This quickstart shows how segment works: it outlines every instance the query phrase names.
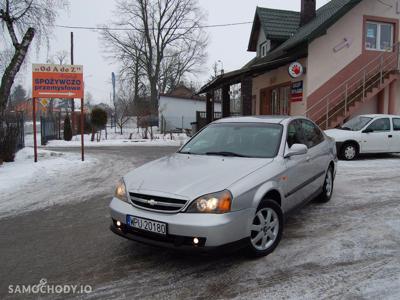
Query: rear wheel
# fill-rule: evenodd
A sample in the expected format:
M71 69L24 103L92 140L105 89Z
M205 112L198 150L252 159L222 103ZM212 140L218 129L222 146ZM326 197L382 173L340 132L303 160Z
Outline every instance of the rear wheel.
M358 154L358 148L356 144L354 143L347 143L342 146L340 155L342 159L347 160L352 160L357 158Z
M251 255L258 257L267 255L274 251L280 241L283 230L283 214L279 205L274 200L265 200L261 202L253 219L250 231L250 235L248 243L248 248Z
M327 172L322 189L322 190L321 194L317 197L317 201L321 203L324 203L329 202L332 196L334 183L333 172L333 168L331 167L330 166Z

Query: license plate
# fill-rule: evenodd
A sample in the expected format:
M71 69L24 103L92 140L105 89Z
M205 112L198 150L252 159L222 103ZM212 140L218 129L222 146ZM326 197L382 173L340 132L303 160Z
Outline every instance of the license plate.
M127 222L129 226L142 230L159 234L166 235L167 233L167 224L165 223L160 222L142 218L134 216L129 216L128 214L127 218Z

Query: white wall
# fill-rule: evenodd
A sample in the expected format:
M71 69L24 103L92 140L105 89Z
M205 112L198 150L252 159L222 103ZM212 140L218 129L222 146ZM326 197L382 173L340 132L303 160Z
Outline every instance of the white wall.
M261 27L260 29L257 45L257 56L261 56L260 49L260 45L265 42L267 41L264 31Z
M176 98L172 97L160 96L159 103L159 125L161 128L161 117L163 116L166 121L166 130L170 130L178 128L182 128L182 123L184 129L191 129L191 123L196 121L196 111L206 111L206 102L204 101L188 99ZM215 103L214 110L216 112L221 112L221 103Z

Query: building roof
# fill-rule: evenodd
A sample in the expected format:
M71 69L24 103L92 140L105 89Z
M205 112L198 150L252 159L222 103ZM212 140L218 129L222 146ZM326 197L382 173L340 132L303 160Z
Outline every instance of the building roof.
M190 88L187 87L183 85L178 86L168 93L160 94L160 97L164 97L175 98L185 100L191 100L206 101L205 97L200 96L196 95L194 91Z
M298 29L298 30L292 37L282 44L279 48L286 50L294 47L300 43L305 42L309 42L322 35L326 33L327 29L335 23L350 10L356 5L363 0L332 0L320 8L316 12L316 17L306 24Z
M204 93L210 88L222 83L226 80L232 80L232 76L238 76L243 75L261 70L267 71L286 64L289 58L293 60L307 56L308 49L307 45L316 38L326 33L327 29L334 24L343 16L362 0L332 0L316 11L316 17L302 27L298 27L296 31L279 46L273 50L264 57L258 57L254 58L243 67L241 69L230 72L218 77L203 87L199 93ZM257 7L256 12L256 16L253 25L252 36L254 36L253 30L257 29L258 16L263 16L259 18L267 28L268 22L266 18L270 17L270 29L264 28L266 34L284 35L294 28L293 22L294 18L294 12L270 9L265 9ZM283 29L277 29L277 16L281 15L280 24ZM253 40L250 39L249 50ZM300 22L300 17L298 17L298 22Z
M281 10L267 8L257 7L256 10L254 21L249 43L248 51L256 51L257 42L259 34L260 29L262 29L267 39L284 41L288 39L296 32L299 27L300 21L300 13L295 11Z

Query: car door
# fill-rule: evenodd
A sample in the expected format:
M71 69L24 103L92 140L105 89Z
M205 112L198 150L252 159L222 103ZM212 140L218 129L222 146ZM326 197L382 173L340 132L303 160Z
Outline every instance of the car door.
M319 128L312 122L308 120L305 119L301 120L304 142L308 148L308 154L307 158L308 164L311 174L309 181L310 189L311 193L318 191L321 187L325 178L325 174L327 167L329 164L329 152L330 150L324 136Z
M307 183L312 176L313 171L311 170L309 162L309 154L307 153L303 155L296 155L291 157L285 158L286 170L287 170L285 176L287 179L284 189L286 201L286 206L285 210L289 210L295 207L310 196L311 192L310 186ZM288 126L286 147L287 151L293 144L304 144L304 139L302 135L302 129L301 120L292 120Z
M392 122L392 136L390 144L390 152L400 152L400 117L393 117Z
M387 117L383 118L379 118L375 120L369 125L361 132L361 152L365 153L369 153L390 152L390 140L392 137L392 135L390 123L390 119Z

